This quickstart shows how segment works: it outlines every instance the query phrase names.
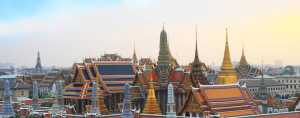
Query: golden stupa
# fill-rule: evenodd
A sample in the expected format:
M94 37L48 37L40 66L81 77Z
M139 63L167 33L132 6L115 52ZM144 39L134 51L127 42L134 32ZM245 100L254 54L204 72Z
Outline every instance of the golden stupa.
M227 27L226 30L226 41L224 55L223 61L222 65L221 70L218 75L217 79L217 83L220 84L231 84L236 83L238 78L237 75L236 71L235 71L231 62L229 47L228 42L228 36Z
M161 112L159 104L158 105L157 100L155 95L155 91L152 79L153 79L151 75L150 78L150 80L149 85L147 98L143 111L143 113L148 114L161 114Z

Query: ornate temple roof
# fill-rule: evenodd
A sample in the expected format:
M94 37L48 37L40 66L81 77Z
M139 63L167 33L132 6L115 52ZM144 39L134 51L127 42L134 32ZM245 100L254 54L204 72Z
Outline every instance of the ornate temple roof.
M198 83L204 84L208 84L207 77L206 77L207 75L206 74L208 70L207 66L199 60L198 52L197 39L197 28L196 30L196 39L195 54L194 60L191 66L192 66L191 71L191 75L192 83L194 87L198 87Z
M239 79L244 79L255 78L257 76L261 75L261 70L252 66L249 64L248 63L246 59L246 57L244 51L244 47L242 50L242 55L240 59L239 65L236 68L237 73L239 77Z
M200 113L198 112L203 113L204 111L208 111L211 113L217 113L224 117L238 116L258 114L258 110L249 92L247 92L247 89L244 89L238 85L200 85L200 87L198 88L193 88L193 89L188 95L188 97L184 105L180 111L179 113L180 115L186 112L194 113L192 112Z
M240 59L239 65L248 65L248 63L246 59L246 57L244 53L244 47L242 50L242 55Z
M153 83L155 87L155 88L159 88L159 73L153 69L149 69L151 70L148 70L138 74L137 78L135 78L134 83L140 84L144 85L145 88L148 88L149 82L150 82L150 78L152 78ZM187 80L186 78L188 78L187 74L185 74L184 70L180 69L172 69L169 75L168 80L168 81L173 83L173 85L177 87L174 88L179 88L183 86Z
M124 87L126 83L130 83L132 82L134 77L135 77L135 70L131 62L129 61L91 61L90 63L84 62L86 63L78 63L74 64L73 69L73 76L70 84L65 87L65 98L76 99L89 99L91 98L92 82L95 81L99 84L99 87L101 92L100 93L104 95L111 93L120 93L124 92Z

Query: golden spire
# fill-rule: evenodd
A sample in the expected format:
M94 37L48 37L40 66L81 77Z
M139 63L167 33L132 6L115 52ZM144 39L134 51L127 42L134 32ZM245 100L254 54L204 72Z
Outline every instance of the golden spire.
M232 69L233 67L231 61L229 48L228 39L228 31L226 27L226 41L224 55L222 67L221 69L223 70L224 69Z
M236 83L237 81L237 76L236 71L235 71L231 62L229 47L228 40L228 31L226 27L226 39L224 55L223 61L222 65L221 70L218 76L217 81L220 84L227 84Z
M155 91L152 79L153 79L152 76L152 75L151 73L149 85L147 98L144 108L143 113L148 114L161 114L161 111L155 95Z

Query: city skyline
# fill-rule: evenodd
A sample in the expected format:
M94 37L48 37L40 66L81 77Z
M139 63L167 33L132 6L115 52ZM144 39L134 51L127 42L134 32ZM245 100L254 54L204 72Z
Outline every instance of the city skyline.
M300 42L297 27L300 27L300 14L297 14L300 10L297 6L300 2L296 1L261 1L257 0L253 1L239 1L235 0L213 1L193 1L185 2L166 0L167 1L144 0L140 1L134 0L116 0L109 2L103 0L97 1L93 0L89 1L78 0L77 2L66 1L62 2L56 0L52 1L37 2L36 0L32 0L26 4L23 4L15 9L14 5L21 5L13 2L5 2L1 1L5 7L0 7L0 53L2 63L7 62L14 63L18 65L33 66L35 63L38 49L41 53L42 63L47 66L57 65L58 66L72 66L72 63L81 61L85 57L98 57L106 53L118 53L125 57L131 57L133 53L133 43L134 41L138 58L143 57L150 57L157 60L159 45L159 34L162 29L162 24L165 23L165 28L168 35L168 39L171 52L180 64L187 64L193 61L195 46L195 25L198 24L198 47L200 60L207 64L221 65L222 57L224 52L225 36L225 28L229 27L229 43L232 61L239 61L242 51L243 44L245 48L245 54L250 64L260 64L262 60L267 64L272 64L276 61L282 61L283 64L300 64L297 62L300 57L297 53L298 48L297 46Z

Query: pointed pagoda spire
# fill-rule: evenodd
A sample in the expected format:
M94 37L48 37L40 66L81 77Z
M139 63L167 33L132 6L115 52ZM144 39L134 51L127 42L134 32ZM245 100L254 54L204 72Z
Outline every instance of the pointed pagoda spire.
M135 46L135 41L133 45L134 45L134 49L133 52L134 50L132 59L133 60L133 64L138 64L138 59L137 58Z
M197 33L198 35L197 27L197 25L195 29L196 38L196 42L195 46L196 44L195 48L195 52L194 63L200 63L200 61L198 56L198 52L197 39L198 41L197 37L198 39Z
M154 85L152 75L151 73L150 80L148 89L148 93L145 105L143 111L143 113L148 114L162 114L160 108L159 103L158 105L155 93L155 89L153 83Z
M226 39L225 48L223 61L222 68L225 69L229 69L233 68L231 61L230 53L229 49L228 38L228 30L226 27Z
M35 67L35 71L38 72L42 72L42 67L40 55L40 54L39 50L37 53L37 61Z
M197 25L195 30L196 38L195 51L195 55L194 60L192 64L191 77L192 86L194 87L198 87L199 83L204 84L208 84L208 82L206 76L204 74L207 68L206 65L199 60L198 52L197 39L198 41L197 36L198 38L197 33Z
M244 46L242 49L242 55L240 60L239 65L248 65L248 63L246 59L246 57L244 53Z
M165 83L166 86L168 79L167 81L169 74L169 72L171 68L171 63L172 57L170 53L167 37L167 34L165 30L165 26L163 24L162 30L160 34L160 43L159 52L158 61L157 61L159 73L160 81L161 83Z
M164 23L162 29L162 30L160 34L160 43L159 56L159 60L161 61L165 61L170 63L169 61L171 60L171 56L168 43L167 36L167 32L166 34Z
M221 67L221 71L218 76L217 81L220 84L229 84L236 83L237 81L237 76L236 72L233 67L230 56L230 53L228 41L228 31L226 27L226 38L225 49L224 53L223 62Z

